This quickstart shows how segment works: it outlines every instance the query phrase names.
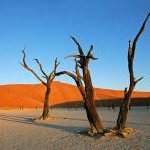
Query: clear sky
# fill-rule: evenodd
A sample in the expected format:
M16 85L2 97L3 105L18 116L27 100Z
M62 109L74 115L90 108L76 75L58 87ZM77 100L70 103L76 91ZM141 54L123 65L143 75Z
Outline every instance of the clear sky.
M91 61L90 68L94 86L103 88L122 89L128 85L128 78L129 80L127 65L127 57L128 39L132 40L140 28L143 21L150 10L150 0L0 0L0 84L38 83L38 81L29 73L24 70L19 63L21 60L21 49L26 46L27 59L28 63L36 70L35 63L32 58L38 58L41 62L45 70L49 72L51 71L55 57L57 57L62 62L58 70L74 70L72 59L64 59L65 56L69 54L76 53L76 46L70 39L69 35L73 35L79 40L85 51L89 48L90 44L94 44L94 56L100 58L96 61ZM136 90L150 91L150 19L146 26L144 34L140 37L136 51L135 65L135 77L144 76L144 80L137 84ZM67 77L60 77L55 79L64 82L73 83L75 82Z

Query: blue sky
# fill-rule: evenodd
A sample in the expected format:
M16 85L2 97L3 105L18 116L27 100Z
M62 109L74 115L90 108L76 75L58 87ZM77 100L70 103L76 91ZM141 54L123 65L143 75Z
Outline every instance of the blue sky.
M58 70L74 70L73 61L70 59L64 59L65 56L69 54L76 53L76 46L70 39L69 35L75 36L80 42L86 52L92 43L94 46L94 55L99 58L97 61L91 61L90 68L94 86L103 88L122 89L128 85L128 78L129 80L127 65L127 57L128 39L132 40L138 31L143 21L150 10L150 0L108 0L33 0L0 0L0 69L1 67L0 76L0 84L38 83L38 81L29 73L24 70L19 63L21 60L21 49L26 46L27 60L29 65L38 72L33 58L38 58L43 65L43 68L48 72L50 72L53 66L53 62L56 56L62 62ZM144 33L139 40L136 51L135 66L135 77L144 76L144 80L137 84L136 90L145 91L150 91L150 58L149 60L150 54L150 20L147 25ZM57 80L74 84L74 81L66 77L60 77L55 80Z

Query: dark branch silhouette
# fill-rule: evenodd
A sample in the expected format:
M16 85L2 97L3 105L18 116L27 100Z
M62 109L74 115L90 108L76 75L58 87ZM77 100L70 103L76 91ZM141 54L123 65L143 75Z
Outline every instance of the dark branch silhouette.
M44 71L42 66L38 59L35 59L36 63L37 63L39 68L43 75L42 77L46 80L45 81L40 77L38 76L36 72L27 65L26 60L26 56L25 49L22 50L23 56L22 62L21 64L25 69L33 74L46 88L46 91L44 101L43 112L41 117L39 118L42 119L48 119L49 117L49 98L51 90L51 86L53 81L56 76L56 71L59 64L57 60L57 59L56 57L55 62L53 70L49 75L44 72L46 71Z
M96 58L92 55L93 45L90 48L86 56L83 51L79 42L72 36L71 37L72 39L75 43L77 45L79 54L75 55L70 55L66 57L71 57L75 58L75 74L72 73L68 71L63 71L56 73L57 76L65 74L74 79L79 90L83 98L84 103L84 107L86 111L87 117L90 124L91 129L92 133L96 132L99 133L103 133L103 126L96 109L94 101L94 91L91 79L90 72L88 68L89 61L91 60L95 60ZM82 76L81 74L82 72Z
M143 32L145 28L146 23L148 20L150 16L150 13L149 13L146 18L141 28L140 29L140 30L136 36L133 42L133 43L132 45L130 40L129 42L128 51L128 67L130 78L130 83L128 88L125 88L124 93L124 102L122 106L121 105L120 110L118 116L116 128L119 132L120 133L122 133L126 126L127 117L130 104L131 97L134 89L137 83L143 79L143 77L141 77L137 79L135 79L134 74L133 64L134 60L135 53L136 47L136 43L137 45L138 40Z

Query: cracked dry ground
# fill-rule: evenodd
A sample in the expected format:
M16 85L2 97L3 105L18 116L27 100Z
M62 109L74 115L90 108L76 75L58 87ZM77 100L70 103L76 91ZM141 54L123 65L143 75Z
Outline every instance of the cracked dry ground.
M50 112L53 117L53 120L44 121L40 121L32 122L31 119L40 116L42 110L40 109L37 110L33 109L24 109L23 111L17 110L0 110L0 150L20 150L18 149L25 150L35 149L40 150L54 149L63 150L74 150L81 149L92 150L102 149L113 150L119 149L121 150L126 149L135 150L150 149L150 110L143 107L133 107L129 112L128 122L128 126L134 128L135 132L127 138L121 138L117 137L111 138L107 138L102 141L100 141L98 137L93 138L84 135L78 134L78 131L82 131L88 127L88 123L84 109L78 109L77 111L74 109L54 109ZM104 122L105 127L114 127L118 112L113 110L108 110L108 108L97 108L100 116Z

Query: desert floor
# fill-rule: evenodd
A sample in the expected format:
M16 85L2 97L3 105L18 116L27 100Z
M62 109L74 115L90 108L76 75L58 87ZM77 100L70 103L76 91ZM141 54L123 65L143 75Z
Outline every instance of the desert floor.
M31 119L40 116L42 109L34 110L36 109L12 110L0 110L0 150L25 150L23 149L31 150L29 149L36 150L54 149L63 150L75 150L80 149L93 150L100 149L105 150L105 149L109 150L120 149L120 150L127 149L140 150L145 149L150 150L150 109L146 109L146 107L133 107L129 112L128 122L128 126L135 128L135 132L127 138L121 138L117 137L111 138L106 138L100 142L99 137L92 138L88 136L79 134L78 131L86 129L88 127L88 123L84 109L78 109L77 111L74 109L54 109L50 112L54 119L47 121L40 121L32 122ZM108 110L108 108L98 108L99 113L106 127L114 127L118 112L113 110Z

